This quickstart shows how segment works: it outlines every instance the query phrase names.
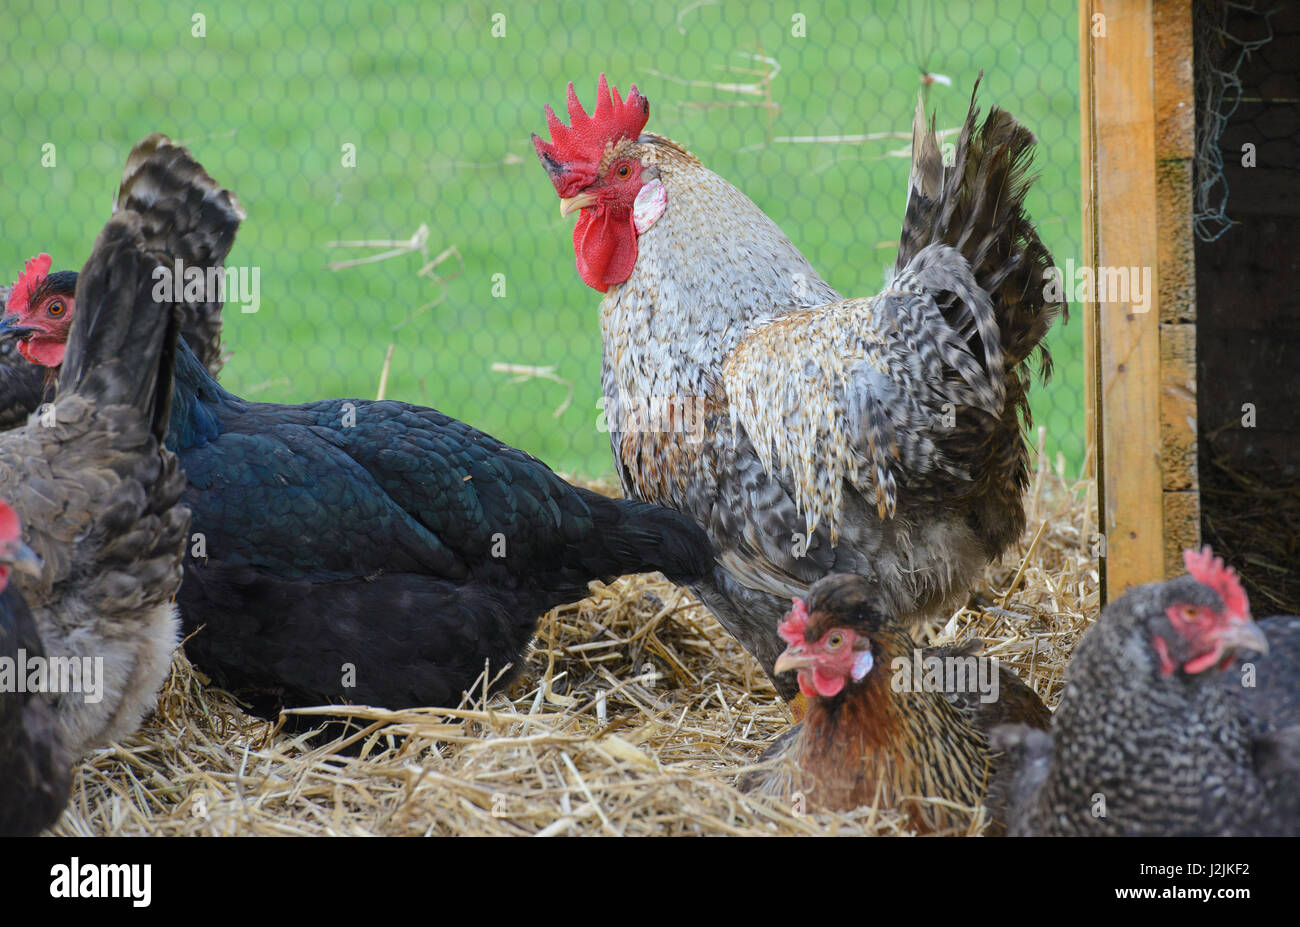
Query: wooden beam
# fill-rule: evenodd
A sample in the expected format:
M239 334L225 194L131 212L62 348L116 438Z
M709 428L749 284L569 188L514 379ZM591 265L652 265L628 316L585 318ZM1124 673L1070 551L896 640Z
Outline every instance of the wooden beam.
M1200 547L1200 513L1198 461L1195 252L1193 222L1194 196L1195 114L1192 5L1184 0L1154 0L1153 17L1155 36L1154 53L1156 122L1155 126L1157 262L1161 377L1161 456L1165 576L1183 573L1181 550Z
M1096 307L1099 389L1096 408L1102 448L1100 474L1101 516L1105 539L1105 588L1108 599L1120 595L1128 586L1164 578L1164 513L1161 462L1161 387L1158 256L1155 136L1156 117L1154 0L1093 0L1088 39L1092 64L1090 102L1097 279L1114 279L1109 272L1127 267L1129 293L1099 292ZM1135 297L1133 284L1150 283L1144 306Z
M1097 247L1094 206L1095 200L1095 151L1092 131L1093 111L1092 87L1094 62L1092 53L1093 3L1089 0L1080 0L1079 12L1082 227L1083 261L1086 266L1095 268L1097 261ZM1094 301L1074 307L1082 318L1084 363L1085 433L1085 459L1088 472L1097 482L1098 512L1104 511L1104 487L1098 477L1102 467L1102 450L1097 407L1099 391L1100 359L1097 334L1098 318L1098 304ZM1105 601L1106 587L1105 556L1098 561L1102 600ZM1085 542L1092 546L1095 539L1087 538ZM1104 529L1099 522L1097 531L1101 533Z

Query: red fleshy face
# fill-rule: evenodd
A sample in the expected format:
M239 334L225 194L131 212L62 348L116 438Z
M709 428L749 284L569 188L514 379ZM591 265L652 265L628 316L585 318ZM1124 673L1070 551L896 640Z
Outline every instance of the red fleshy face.
M58 368L62 363L73 316L74 300L72 296L48 290L45 286L52 261L49 255L44 253L27 261L24 271L15 283L6 305L7 311L17 317L19 324L34 331L18 344L19 353L31 363L50 368Z
M811 665L800 668L796 674L800 690L808 698L835 696L843 690L849 679L860 680L870 670L872 663L870 649L857 647L859 637L851 629L833 628L816 641L808 642L806 638L809 617L805 603L795 598L786 619L778 625L778 632L788 646L783 657L811 658Z
M1181 603L1168 606L1166 615L1174 629L1191 647L1196 656L1182 664L1184 671L1190 674L1197 674L1220 663L1224 655L1224 649L1219 639L1230 620L1226 614L1221 614L1203 606ZM1161 663L1161 675L1169 675L1176 669L1166 641L1157 635L1153 642Z
M1190 576L1198 582L1214 590L1225 604L1221 612L1207 606L1190 603L1173 603L1166 608L1165 614L1176 633L1182 637L1194 655L1181 664L1186 673L1195 675L1217 667L1225 667L1231 662L1234 646L1240 643L1243 634L1258 633L1252 622L1248 597L1235 571L1206 546L1199 551L1188 550L1184 552L1184 562ZM1158 636L1152 641L1160 658L1162 675L1171 675L1176 667L1167 642Z

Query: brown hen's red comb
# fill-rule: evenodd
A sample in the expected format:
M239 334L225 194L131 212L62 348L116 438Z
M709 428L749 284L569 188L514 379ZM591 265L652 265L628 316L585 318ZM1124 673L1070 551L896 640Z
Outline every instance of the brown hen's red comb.
M780 623L778 627L778 632L788 645L792 646L805 643L805 633L809 619L809 615L805 604L801 599L795 598L786 620Z
M573 83L568 82L567 103L571 126L563 125L549 104L544 108L552 141L547 143L534 133L533 143L560 196L565 197L572 195L595 180L596 170L607 143L638 136L648 120L649 104L633 84L625 101L621 98L617 87L610 88L603 72L598 81L596 107L591 115L586 112L579 101Z
M1188 573L1199 582L1215 590L1224 601L1225 609L1239 620L1251 620L1248 597L1233 567L1226 566L1222 558L1215 557L1209 545L1203 547L1199 553L1190 549L1184 551L1183 558Z
M52 262L52 257L44 252L26 261L24 269L15 282L7 300L6 309L11 312L20 312L28 307L31 296L48 275Z

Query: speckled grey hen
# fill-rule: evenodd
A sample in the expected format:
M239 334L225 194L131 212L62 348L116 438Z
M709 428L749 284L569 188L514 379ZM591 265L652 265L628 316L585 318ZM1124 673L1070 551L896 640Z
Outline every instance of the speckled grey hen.
M100 234L76 284L77 315L71 330L52 413L0 434L0 490L21 520L26 541L44 563L39 576L16 575L12 582L29 608L47 657L91 661L92 684L50 695L63 747L72 758L134 730L154 703L178 640L179 623L173 601L179 586L190 512L179 502L185 480L174 456L163 448L169 411L180 306L155 302L153 269L169 260L175 238L186 234L185 214L166 207L178 188L198 187L198 197L222 193L202 171L159 169L154 157L161 136L152 136L139 143L128 158L117 210ZM32 279L20 277L17 286L30 288Z
M1296 618L1267 619L1256 626L1238 577L1207 549L1184 554L1189 574L1166 583L1139 586L1111 604L1078 644L1067 671L1067 686L1049 734L1014 726L995 728L991 743L1019 764L1011 789L1010 832L1014 835L1085 836L1185 836L1300 835L1300 678L1294 660L1299 637ZM1276 635L1282 653L1261 654Z
M1044 373L1050 365L1041 341L1065 306L1047 296L1051 258L1023 209L1034 135L996 107L978 128L973 101L948 167L918 106L909 197L893 281L874 298L843 300L755 203L672 140L644 131L650 105L633 86L626 100L600 76L595 112L586 114L569 85L569 127L546 108L552 141L533 140L566 213L581 210L573 236L578 272L585 283L602 292L603 389L615 464L627 494L684 511L708 529L717 551L713 575L692 588L771 675L783 645L775 629L790 601L828 572L857 573L873 583L882 608L911 626L959 606L983 566L1001 554L1023 529L1028 454L1021 428L1028 420L1029 355L1039 348ZM789 675L775 681L788 698L797 690Z

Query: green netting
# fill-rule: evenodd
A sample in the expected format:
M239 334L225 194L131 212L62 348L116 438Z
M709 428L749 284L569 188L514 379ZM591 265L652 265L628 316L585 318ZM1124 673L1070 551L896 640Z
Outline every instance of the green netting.
M183 4L18 2L8 3L0 91L10 101L0 138L0 182L5 200L0 269L10 280L30 254L48 250L58 267L79 268L106 215L124 156L139 136L161 130L186 143L217 178L237 191L249 214L230 261L261 269L261 307L255 315L226 310L227 387L250 398L285 401L376 393L390 343L393 347L387 396L437 406L541 457L558 469L594 476L611 469L607 436L599 430L599 295L579 282L574 267L569 228L529 142L547 102L560 108L568 79L589 99L600 70L622 88L634 81L652 102L651 129L675 138L755 200L841 293L874 294L894 258L905 194L908 134L916 95L922 85L941 128L958 126L979 69L986 71L980 99L1007 107L1039 135L1041 179L1031 198L1031 211L1059 264L1081 260L1077 10L1062 2L880 3L727 2L372 4L336 2ZM1033 396L1036 420L1048 429L1048 450L1077 471L1083 456L1082 326L1077 319L1051 336L1058 376ZM331 271L328 264L401 250L400 246L330 247L337 241L407 242L420 245L384 260ZM355 166L345 166L346 146L355 146Z

